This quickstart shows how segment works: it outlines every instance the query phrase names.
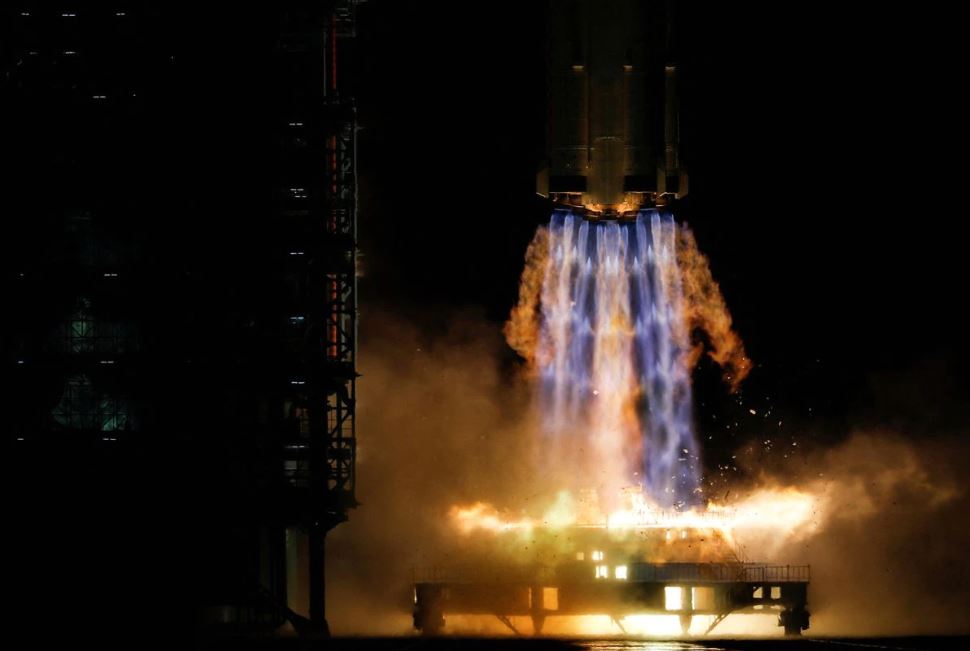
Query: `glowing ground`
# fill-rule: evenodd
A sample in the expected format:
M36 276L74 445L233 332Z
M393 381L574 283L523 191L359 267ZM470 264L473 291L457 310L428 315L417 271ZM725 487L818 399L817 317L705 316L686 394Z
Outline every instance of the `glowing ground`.
M961 651L970 647L970 636L926 636L897 638L806 638L736 639L642 640L619 638L587 639L472 638L450 637L429 638L411 637L383 638L364 638L356 637L313 640L292 638L228 639L211 640L197 648L216 651L235 649L273 650L278 649L334 649L338 650L363 649L370 651L659 651L766 651L780 648L789 651L813 651L863 649L888 649L906 651Z

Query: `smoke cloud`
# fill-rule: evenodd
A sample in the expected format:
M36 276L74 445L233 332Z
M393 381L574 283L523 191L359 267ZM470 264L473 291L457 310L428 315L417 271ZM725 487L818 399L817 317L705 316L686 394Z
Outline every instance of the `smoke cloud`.
M558 481L537 448L530 382L504 361L510 356L498 329L473 311L450 316L441 335L429 336L426 329L387 314L371 313L362 336L359 430L358 508L328 538L328 608L332 630L338 634L410 634L412 570L460 563L476 536L461 534L449 516L455 505L483 502L501 506L504 516L544 513ZM748 560L812 565L809 609L813 613L811 635L859 635L969 632L970 569L964 555L970 544L968 480L962 466L969 450L955 439L915 440L899 434L877 431L856 433L837 446L804 453L797 460L744 466L745 456L739 450L738 461L745 471L730 492L740 500L756 498L759 492L796 490L812 496L812 514L802 526L792 531L748 530L738 535ZM729 618L718 629L721 633L778 633L772 615ZM449 617L449 628L469 633L502 633L498 622ZM561 625L549 622L550 634Z
M894 432L857 432L840 445L808 454L797 468L787 465L753 472L755 479L751 486L795 486L813 496L814 514L807 526L779 539L769 532L744 539L746 554L752 558L813 565L809 608L813 614L811 633L829 635L881 635L965 633L970 629L970 615L964 605L970 597L970 567L965 554L970 545L970 525L964 517L970 504L970 487L963 467L969 451L965 443L954 438L921 439L918 443Z
M488 326L480 314L469 312L448 316L443 334L428 336L427 329L373 309L362 322L360 368L362 375L358 396L358 499L361 504L328 538L328 612L334 633L411 633L410 611L412 570L456 562L455 548L459 543L447 515L454 504L484 501L520 509L527 505L539 470L534 470L529 408L529 387L519 373L503 371L500 360L510 355L498 328Z

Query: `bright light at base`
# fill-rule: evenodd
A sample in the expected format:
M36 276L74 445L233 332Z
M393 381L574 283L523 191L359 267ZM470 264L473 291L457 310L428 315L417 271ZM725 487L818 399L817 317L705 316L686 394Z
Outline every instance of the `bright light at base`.
M683 588L676 586L667 586L664 588L665 600L665 609L669 611L678 611L682 609L683 605Z
M544 635L609 636L623 633L610 617L603 615L582 615L578 616L551 616L546 618L543 630ZM627 635L651 638L670 638L682 636L679 616L675 614L638 614L622 617L620 621ZM778 636L777 613L766 614L735 613L726 618L716 629L719 636ZM491 615L449 615L448 620L448 630L458 634L471 634L497 636L513 636L512 632ZM714 615L694 615L690 633L699 635L712 623ZM519 631L532 631L529 617L517 616L509 618Z

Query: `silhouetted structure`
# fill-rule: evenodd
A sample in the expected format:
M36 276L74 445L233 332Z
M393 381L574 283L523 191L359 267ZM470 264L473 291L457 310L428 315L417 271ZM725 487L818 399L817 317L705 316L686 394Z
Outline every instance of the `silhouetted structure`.
M9 482L25 495L47 501L23 506L24 521L62 522L57 530L90 531L74 545L83 582L135 586L128 574L158 572L165 584L137 583L137 589L190 605L206 622L233 627L278 626L289 615L306 615L324 631L323 537L355 505L356 194L354 101L338 93L340 41L353 35L355 0L229 11L147 2L101 4L24 2L3 10L0 92L4 109L4 158L14 173L1 201L8 221L3 257L7 309L2 351L7 380L3 403ZM50 584L27 575L40 600L50 598ZM120 543L110 554L99 539ZM309 605L302 603L303 586L309 581ZM28 547L41 558L46 543Z
M346 518L346 511L354 506L356 346L356 117L353 99L340 94L341 69L338 64L341 40L354 35L354 2L331 3L296 3L284 10L279 50L282 108L279 116L281 154L278 219L286 246L282 253L289 310L288 363L291 374L284 402L290 426L283 440L288 521L308 536L308 614L312 623L326 633L325 604L325 539L327 532Z
M684 635L689 632L695 615L711 617L705 635L732 613L774 614L786 635L797 635L809 628L808 593L811 567L745 562L725 537L705 528L651 527L615 529L587 524L571 528L536 530L528 545L516 546L521 556L514 563L489 561L485 563L471 555L455 568L437 567L414 578L414 627L429 635L444 629L448 615L493 615L518 634L510 617L530 617L534 634L540 634L547 617L608 615L622 632L625 617L646 614L677 615ZM534 550L554 540L556 553L528 558L526 549Z

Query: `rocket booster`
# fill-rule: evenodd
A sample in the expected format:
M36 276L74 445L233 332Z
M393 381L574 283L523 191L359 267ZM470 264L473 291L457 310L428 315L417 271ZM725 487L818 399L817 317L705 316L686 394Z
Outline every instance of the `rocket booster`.
M673 27L671 3L630 0L569 0L551 4L547 73L548 79L548 111L547 158L537 177L537 191L557 203L583 209L589 217L609 218L635 213L639 208L666 204L687 194L687 177L680 160L677 79L678 72L673 52Z

